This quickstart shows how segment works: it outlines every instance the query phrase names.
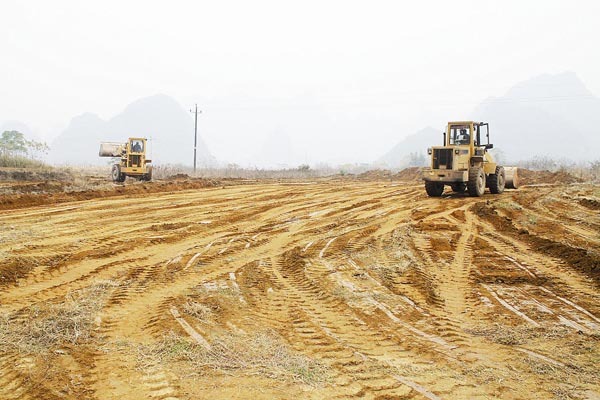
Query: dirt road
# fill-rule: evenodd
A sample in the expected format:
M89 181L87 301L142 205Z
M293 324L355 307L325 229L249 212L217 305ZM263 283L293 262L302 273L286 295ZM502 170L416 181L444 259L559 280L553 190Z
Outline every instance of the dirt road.
M0 225L0 398L181 399L216 398L362 398L377 399L600 398L600 219L598 186L584 185L530 187L475 199L452 194L440 199L427 198L421 185L374 182L266 183L94 199L1 211Z

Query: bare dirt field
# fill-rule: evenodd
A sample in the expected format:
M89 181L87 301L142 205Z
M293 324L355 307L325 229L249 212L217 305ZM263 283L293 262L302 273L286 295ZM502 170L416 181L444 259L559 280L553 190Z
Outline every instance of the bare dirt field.
M308 398L427 399L600 399L600 186L575 182L525 186L518 190L477 198L448 194L441 198L428 198L421 183L368 180L321 180L299 182L161 182L76 193L41 194L9 189L19 182L3 183L0 210L0 399L294 399Z

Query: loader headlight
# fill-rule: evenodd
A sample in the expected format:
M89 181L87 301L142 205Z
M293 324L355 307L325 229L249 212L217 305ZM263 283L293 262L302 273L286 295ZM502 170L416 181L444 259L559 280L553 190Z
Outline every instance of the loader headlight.
M427 151L428 155L431 155L432 153L432 148L428 148Z
M454 153L458 155L460 151L459 149L455 149L454 152Z

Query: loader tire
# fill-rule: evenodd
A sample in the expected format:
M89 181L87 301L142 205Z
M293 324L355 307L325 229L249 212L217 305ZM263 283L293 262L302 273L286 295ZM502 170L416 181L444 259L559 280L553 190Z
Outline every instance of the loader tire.
M456 182L458 183L453 183L450 185L453 192L460 193L464 193L467 187L467 183L463 182Z
M120 165L116 164L112 167L111 175L113 182L124 182L125 180L125 176L121 171Z
M470 197L481 197L484 193L486 185L486 177L484 172L481 167L471 167L469 170L469 174L467 186Z
M500 194L504 191L505 187L506 180L504 168L501 166L497 166L494 174L490 174L488 177L489 186L491 194Z
M425 188L428 195L428 196L433 197L440 197L442 194L444 190L444 184L439 182L434 182L426 181L425 184Z
M147 166L147 173L143 175L142 180L147 181L151 181L152 179L152 166Z

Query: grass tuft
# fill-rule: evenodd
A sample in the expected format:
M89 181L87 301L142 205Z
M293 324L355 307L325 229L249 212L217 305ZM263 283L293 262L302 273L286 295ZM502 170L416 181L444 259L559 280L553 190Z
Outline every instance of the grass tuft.
M516 327L506 326L499 324L495 324L490 326L482 326L466 329L466 332L474 335L483 337L492 342L505 345L522 345L535 338L543 338L547 340L562 337L568 334L568 330L560 327L556 327L552 329L545 329L526 327Z
M210 321L214 319L213 310L209 306L190 300L182 305L183 312L204 322Z
M25 354L44 354L57 346L67 344L76 345L84 343L89 340L94 327L96 317L103 305L109 291L119 285L115 281L105 280L97 282L86 288L68 293L62 303L54 304L33 305L16 315L9 315L5 314L0 317L0 349L9 348Z
M166 335L158 342L148 345L141 345L136 348L138 364L142 369L158 363L181 361L188 363L195 371L212 370L231 373L236 371L252 375L256 374L279 380L299 382L315 386L323 383L327 378L326 369L324 365L306 356L293 353L285 342L275 333L271 331L265 331L251 335L233 334L229 333L218 338L211 343L211 348L207 349L188 338L180 336L172 332Z

